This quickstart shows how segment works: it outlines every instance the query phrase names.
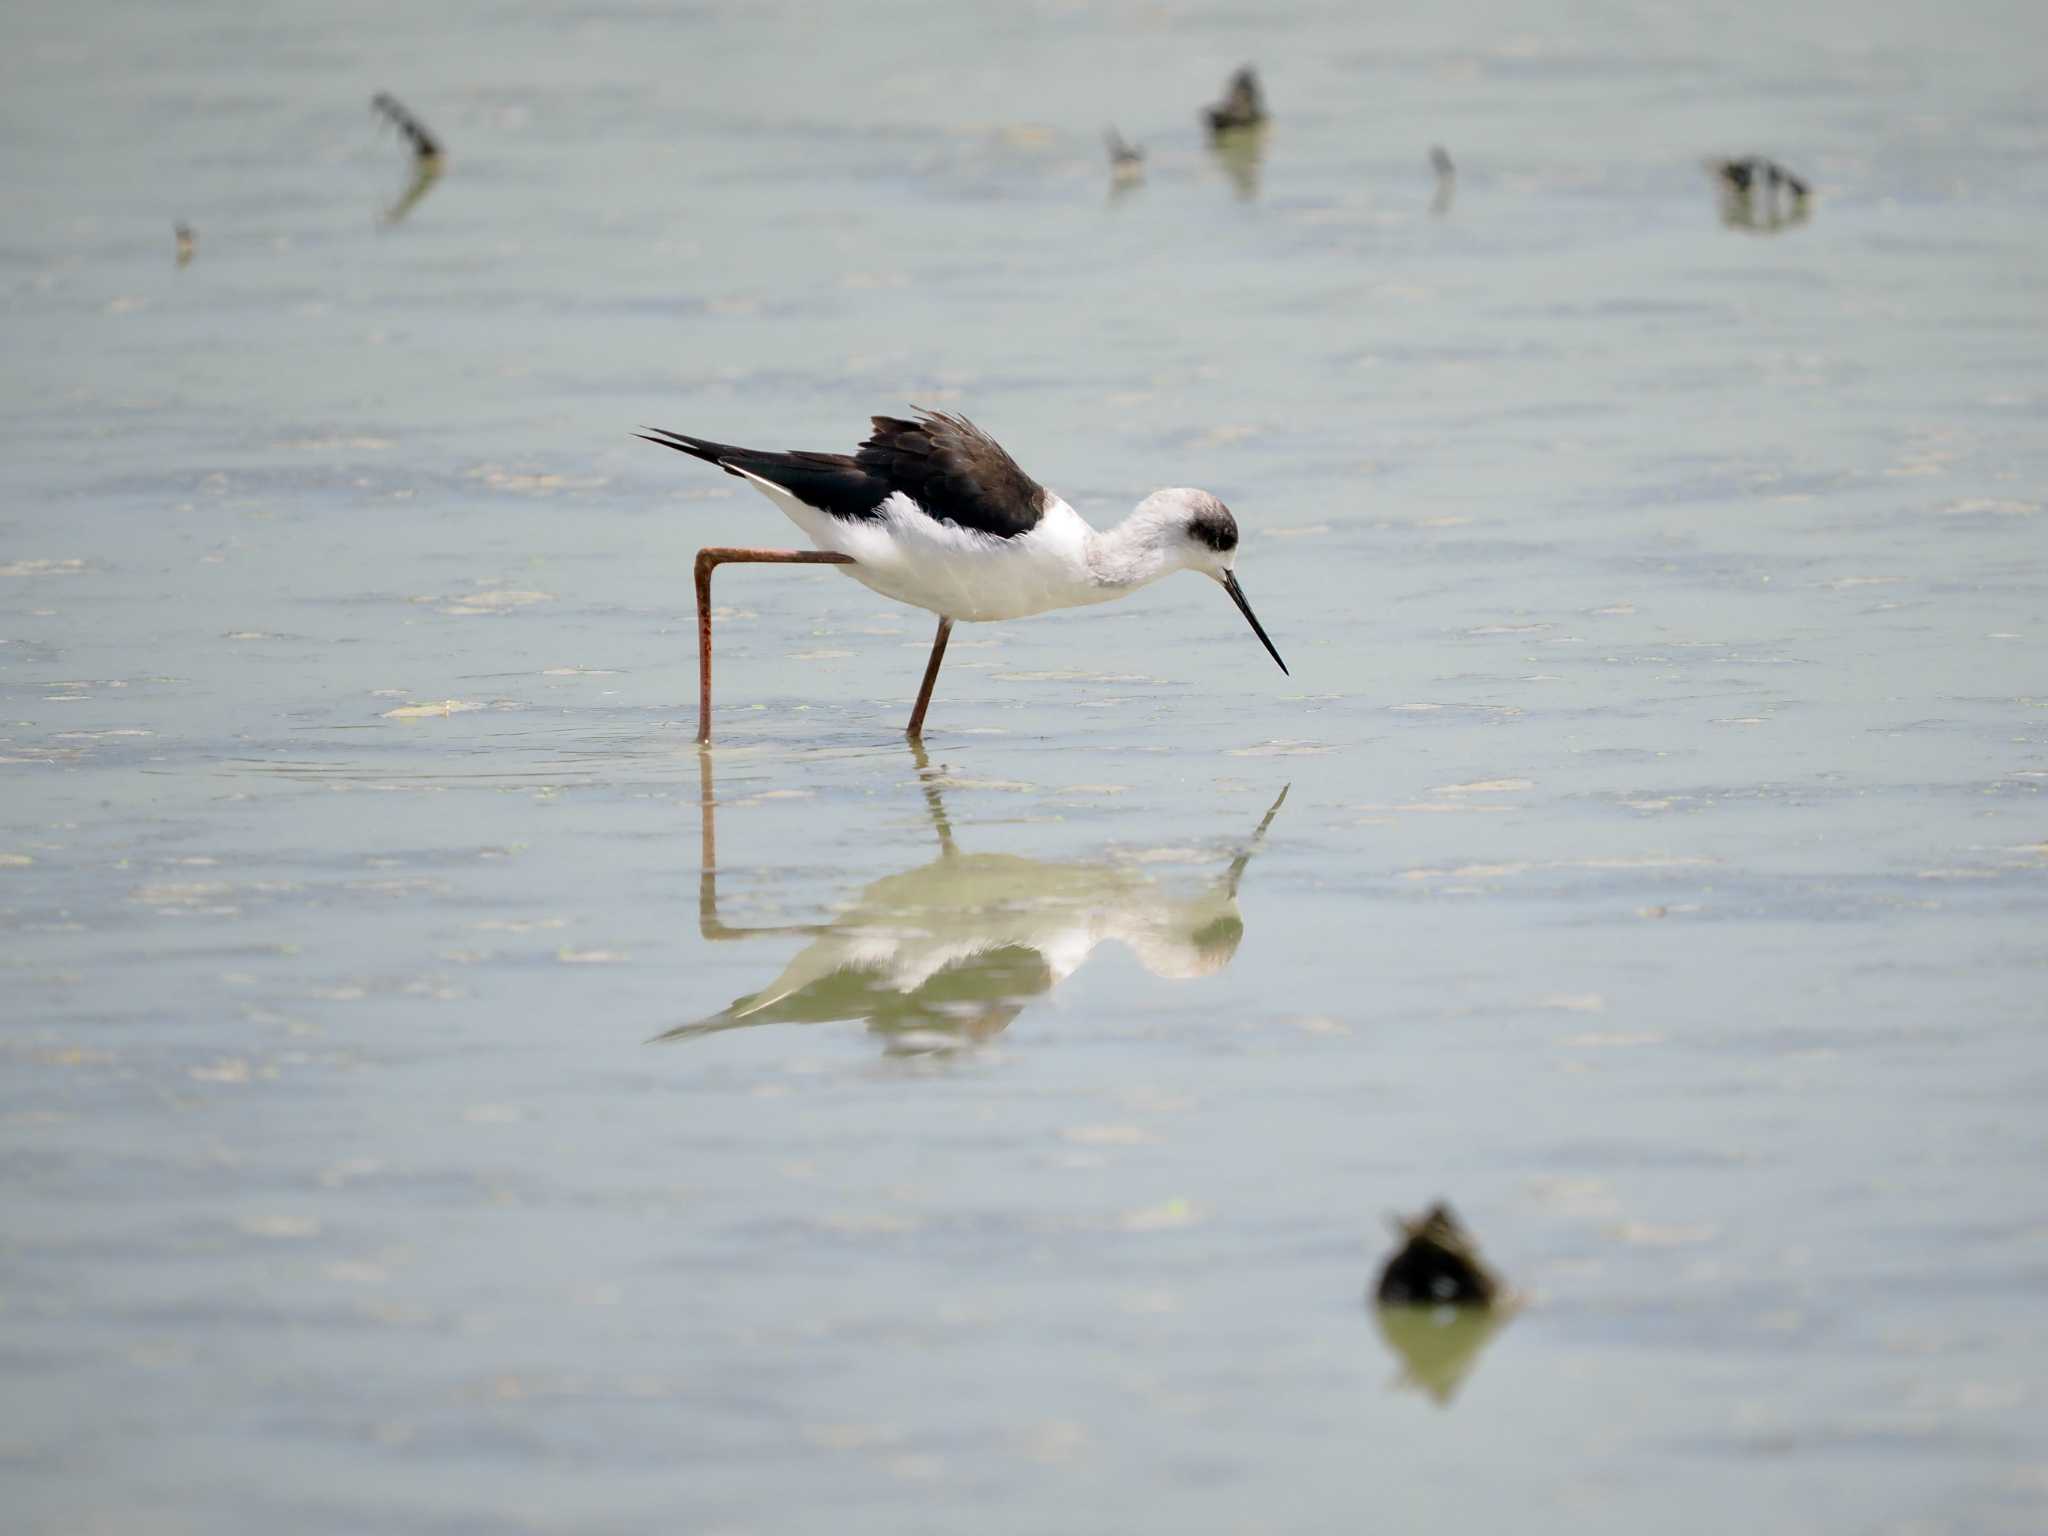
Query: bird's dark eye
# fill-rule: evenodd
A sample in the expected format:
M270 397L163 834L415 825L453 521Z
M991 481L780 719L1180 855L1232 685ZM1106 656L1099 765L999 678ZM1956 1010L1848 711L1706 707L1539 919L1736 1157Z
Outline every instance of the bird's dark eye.
M1210 549L1219 553L1227 553L1237 548L1238 536L1234 518L1220 503L1195 517L1189 524L1190 536Z

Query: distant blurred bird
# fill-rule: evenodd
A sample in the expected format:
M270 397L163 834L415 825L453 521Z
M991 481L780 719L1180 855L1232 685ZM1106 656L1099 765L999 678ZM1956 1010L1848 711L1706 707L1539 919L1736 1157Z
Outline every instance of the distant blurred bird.
M191 227L181 222L175 225L176 253L176 263L180 268L189 265L196 254L196 237Z
M1106 131L1106 140L1110 161L1113 181L1119 184L1131 184L1143 179L1145 157L1143 148L1126 142L1112 124Z
M1248 65L1239 69L1229 80L1223 100L1204 108L1204 115L1212 138L1232 132L1260 128L1269 121L1255 69Z
M442 157L442 149L438 141L420 120L392 95L387 92L380 92L373 97L371 106L389 121L407 138L417 159L424 161L439 161Z
M1456 170L1448 151L1442 145L1433 145L1430 150L1429 159L1436 176L1436 190L1432 201L1431 210L1433 214L1442 215L1448 212L1451 206L1455 190Z
M1809 183L1768 157L1754 155L1732 159L1710 158L1704 163L1720 189L1722 220L1731 227L1772 231L1800 223L1808 217Z

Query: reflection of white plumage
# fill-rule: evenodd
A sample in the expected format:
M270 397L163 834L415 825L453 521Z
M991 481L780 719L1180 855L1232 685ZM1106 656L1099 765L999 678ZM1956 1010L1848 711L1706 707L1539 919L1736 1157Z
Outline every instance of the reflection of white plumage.
M661 1039L688 1038L754 1024L859 1020L907 1045L955 1044L1000 1032L1030 1001L1064 982L1104 941L1121 941L1155 977L1177 980L1213 974L1231 961L1243 934L1236 893L1244 870L1285 798L1284 789L1241 852L1205 889L1180 894L1130 864L1111 861L1048 862L1014 855L961 853L955 845L934 783L921 763L930 811L942 845L939 857L922 867L875 881L830 925L766 931L809 933L813 939L769 985L710 1018L669 1031ZM711 939L743 936L717 920L710 819L714 802L706 786L706 873L701 888L701 930Z

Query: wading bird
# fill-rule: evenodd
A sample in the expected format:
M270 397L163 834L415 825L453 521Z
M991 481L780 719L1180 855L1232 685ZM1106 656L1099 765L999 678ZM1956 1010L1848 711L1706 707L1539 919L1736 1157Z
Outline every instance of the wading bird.
M846 574L882 595L938 615L938 629L906 734L918 737L954 622L1004 620L1118 599L1177 571L1196 571L1221 585L1284 673L1286 668L1233 575L1239 539L1233 514L1215 495L1189 487L1156 490L1113 530L1098 532L1056 494L1035 483L998 443L962 417L919 408L916 421L874 416L871 435L854 454L759 451L652 428L637 435L719 467L756 487L812 539L815 551L714 547L699 551L695 566L700 662L700 742L709 741L711 682L710 572L721 563L817 563L841 566Z

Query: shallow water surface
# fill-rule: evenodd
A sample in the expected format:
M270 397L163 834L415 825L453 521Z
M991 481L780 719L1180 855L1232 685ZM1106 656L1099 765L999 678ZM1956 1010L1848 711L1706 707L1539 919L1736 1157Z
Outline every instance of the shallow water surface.
M1361 1521L1399 1529L2036 1531L2042 1519L2048 933L2048 397L2040 370L2048 184L2038 7L1517 7L859 7L130 7L17 6L0 25L11 218L0 240L0 703L0 1464L12 1530L1322 1531ZM1182 577L1108 607L956 632L921 750L900 736L931 628L827 569L721 570L717 745L697 751L690 558L699 545L794 538L744 486L629 437L642 422L772 447L842 448L908 402L967 411L1098 524L1161 483L1207 485L1244 525L1243 584L1294 672L1283 678L1213 586ZM1396 1215L1448 1198L1516 1292L1510 1313L1445 1329L1366 1306ZM1771 153L1816 184L1809 218L1777 230L1723 227L1703 156ZM1213 158L1193 115L1244 58L1262 65L1276 122L1253 154ZM449 147L424 190L367 102L392 89ZM1147 144L1144 183L1111 192L1101 126ZM1433 212L1432 142L1454 155L1456 195Z

